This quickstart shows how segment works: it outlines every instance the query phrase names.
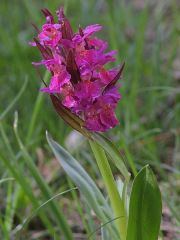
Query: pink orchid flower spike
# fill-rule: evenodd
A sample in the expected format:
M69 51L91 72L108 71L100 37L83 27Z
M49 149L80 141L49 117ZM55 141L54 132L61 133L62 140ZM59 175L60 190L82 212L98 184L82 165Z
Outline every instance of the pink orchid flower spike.
M37 66L42 65L51 73L51 77L49 85L41 89L41 91L50 94L53 105L62 118L69 124L78 131L83 132L83 127L86 131L103 132L114 127L119 123L115 113L115 110L121 97L119 91L119 84L117 84L118 79L121 77L124 64L119 68L107 69L106 64L115 61L116 51L105 52L108 46L108 43L94 36L95 33L101 31L103 27L98 24L91 25L84 28L79 27L77 32L73 32L70 22L65 16L63 6L57 12L58 22L55 21L53 16L48 9L43 9L42 11L46 18L46 22L41 29L35 27L38 33L34 41L31 45L36 46L40 51L43 58L40 62L32 63Z

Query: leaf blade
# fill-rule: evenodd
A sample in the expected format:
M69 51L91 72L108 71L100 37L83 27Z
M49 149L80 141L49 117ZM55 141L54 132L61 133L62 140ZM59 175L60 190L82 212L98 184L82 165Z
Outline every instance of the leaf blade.
M131 194L130 199L129 213L129 217L127 233L127 240L157 240L160 226L161 214L162 207L161 200L161 196L159 188L155 177L152 171L148 165L140 171L134 180Z
M62 147L50 137L48 133L47 134L47 138L49 145L50 146L58 161L68 175L78 188L83 197L89 206L96 214L99 219L102 223L106 223L108 221L113 218L112 211L108 204L106 200L92 179L84 169L79 163L78 161L74 159L72 155L71 155ZM107 226L109 230L114 238L112 239L118 239L117 235L117 231L113 223L112 222L112 226Z

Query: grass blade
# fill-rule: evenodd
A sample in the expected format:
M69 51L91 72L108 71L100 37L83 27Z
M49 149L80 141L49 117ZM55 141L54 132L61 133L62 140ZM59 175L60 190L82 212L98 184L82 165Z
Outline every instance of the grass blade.
M21 140L19 136L17 127L18 125L18 116L16 111L15 115L14 126L14 130L17 141L22 152L22 154L30 171L36 182L44 197L44 199L49 199L53 195L49 187L46 183L44 179L42 177L34 163L33 160L27 151ZM57 206L57 204L53 202L50 202L50 206L51 210L55 217L60 228L64 235L64 236L67 240L72 239L72 233L70 228L61 210L60 211L60 206Z

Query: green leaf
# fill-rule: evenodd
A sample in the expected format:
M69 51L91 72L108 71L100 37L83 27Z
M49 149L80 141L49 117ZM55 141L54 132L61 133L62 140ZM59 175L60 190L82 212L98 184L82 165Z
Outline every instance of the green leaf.
M75 160L73 156L71 155L63 148L58 144L47 134L47 139L49 144L57 159L65 171L74 183L77 186L85 201L89 206L96 214L99 219L102 223L106 223L108 221L113 218L112 210L111 209L108 204L106 200L92 179L84 169L79 163L79 162ZM117 236L117 232L114 223L110 223L112 224L109 224L108 228L114 238L112 239L118 239Z
M159 188L155 177L152 171L148 165L141 170L135 178L133 183L132 190L130 198L129 215L128 227L127 232L127 240L157 240L160 226L162 206L161 200L161 196Z
M110 238L110 237L106 229L107 228L101 228L101 240L109 240Z

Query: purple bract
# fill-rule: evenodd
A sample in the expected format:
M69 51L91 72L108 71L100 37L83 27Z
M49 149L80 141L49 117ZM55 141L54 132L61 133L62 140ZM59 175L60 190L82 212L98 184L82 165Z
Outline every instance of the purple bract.
M42 11L46 18L46 22L40 31L37 27L38 35L31 44L32 46L36 46L41 52L43 59L41 62L32 63L37 66L44 65L48 71L50 71L52 76L49 85L41 89L41 91L57 97L61 103L61 105L82 120L86 129L97 132L103 132L111 128L115 127L118 123L115 113L115 109L121 97L118 91L119 87L117 81L121 76L124 64L118 68L108 69L104 68L107 63L115 61L115 57L116 51L105 52L108 46L108 43L92 35L103 28L98 24L90 25L83 29L79 27L78 32L74 33L68 20L64 14L62 6L57 13L58 19L58 23L55 23L54 18L47 8Z

